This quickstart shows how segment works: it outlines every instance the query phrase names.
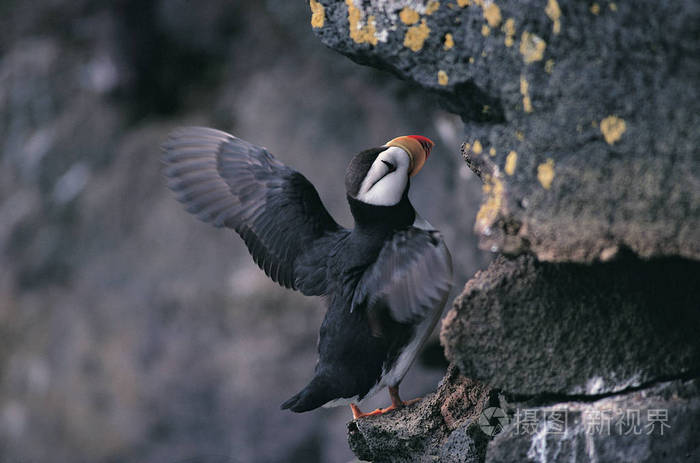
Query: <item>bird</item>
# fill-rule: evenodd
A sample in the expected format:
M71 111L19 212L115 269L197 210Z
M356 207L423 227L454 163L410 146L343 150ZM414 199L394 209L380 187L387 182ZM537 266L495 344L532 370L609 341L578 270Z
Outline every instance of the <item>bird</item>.
M354 419L388 412L414 402L402 400L399 394L400 383L441 316L452 285L452 259L441 233L417 213L408 197L411 178L423 168L434 144L429 138L417 135L399 136L380 146L364 150L350 159L344 178L347 200L354 222L353 229L343 228L330 215L313 184L299 172L282 163L264 148L219 130L203 127L184 127L172 131L162 146L163 171L167 185L188 212L215 226L233 229L243 239L254 261L274 282L308 296L323 296L328 308L319 331L318 358L312 379L303 389L281 405L281 409L304 412L324 406L350 405ZM357 405L384 388L388 388L391 406L364 414Z

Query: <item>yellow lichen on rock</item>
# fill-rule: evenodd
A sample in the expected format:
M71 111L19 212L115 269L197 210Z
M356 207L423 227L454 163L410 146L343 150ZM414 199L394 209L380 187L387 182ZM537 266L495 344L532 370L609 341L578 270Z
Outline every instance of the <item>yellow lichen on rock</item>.
M616 3L613 2L609 4L609 9L614 12L616 12L618 8L616 4Z
M519 50L523 57L524 63L530 63L542 60L546 46L546 42L535 34L524 30L521 37L521 42Z
M550 189L553 180L555 175L554 168L554 159L548 158L546 162L539 165L537 169L537 177L543 188Z
M416 23L420 20L420 16L418 12L408 7L404 7L399 14L399 16L402 22L407 25L411 25Z
M472 146L472 152L477 155L479 155L482 153L483 149L481 142L479 140L475 140Z
M449 80L448 76L444 70L439 70L437 75L438 83L443 86L445 86L448 84Z
M320 28L324 26L325 20L325 11L323 6L316 0L309 0L309 4L312 12L311 22L312 28Z
M553 34L559 34L561 30L561 23L560 19L561 15L561 10L558 4L557 0L548 0L547 6L545 8L545 12L549 18L553 21Z
M529 93L529 84L523 75L520 78L520 91L523 98L523 108L526 113L532 112L532 106L531 99Z
M457 4L462 8L466 7L466 6L470 5L470 0L457 0Z
M439 9L440 3L440 2L436 0L432 0L430 1L429 1L425 9L425 14L430 15Z
M504 169L507 175L511 176L514 174L517 164L517 152L512 150L507 154L506 161Z
M492 2L486 6L483 10L483 15L490 27L494 28L500 25L502 19L501 12L500 8L496 4Z
M478 211L476 218L476 227L479 232L485 231L484 228L489 227L497 220L501 211L501 207L503 203L504 189L502 181L495 176L490 175L486 175L484 184L482 189L486 199Z
M445 35L444 43L444 47L443 45L444 50L450 50L454 45L454 41L453 36L450 32Z
M488 25L484 24L483 26L482 24L481 34L484 36L488 36L490 33L490 28Z
M352 0L344 0L348 8L348 16L350 37L358 44L367 43L373 45L377 45L378 41L376 30L376 25L375 17L371 14L367 19L366 24L363 24L362 19L362 12L357 8Z
M489 150L489 155L492 157L496 155L496 149L493 147L492 146Z
M600 7L598 3L593 3L590 8L590 12L595 15L599 15L600 11Z
M505 22L502 29L505 35L504 43L506 47L511 47L514 43L514 38L516 31L515 26L515 22L513 18L508 18Z
M425 41L430 33L430 29L427 25L424 18L420 25L409 27L405 35L403 45L408 48L415 52L421 50Z
M553 70L554 62L552 59L548 59L545 63L544 69L547 74L551 74Z
M612 145L619 140L626 130L626 122L622 119L615 116L609 116L600 121L600 129L603 134L605 139L608 144Z

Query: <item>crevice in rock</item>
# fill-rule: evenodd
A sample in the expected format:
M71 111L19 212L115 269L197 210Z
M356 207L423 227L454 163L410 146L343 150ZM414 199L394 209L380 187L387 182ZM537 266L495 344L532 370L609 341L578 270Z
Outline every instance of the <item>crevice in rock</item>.
M620 396L652 388L661 384L673 381L687 381L695 379L700 379L700 369L696 369L680 374L662 376L635 386L631 386L617 391L613 391L599 394L571 394L543 393L531 395L527 394L512 394L504 393L505 397L508 402L515 402L526 403L533 406L549 406L564 402L578 402L591 403L611 397Z

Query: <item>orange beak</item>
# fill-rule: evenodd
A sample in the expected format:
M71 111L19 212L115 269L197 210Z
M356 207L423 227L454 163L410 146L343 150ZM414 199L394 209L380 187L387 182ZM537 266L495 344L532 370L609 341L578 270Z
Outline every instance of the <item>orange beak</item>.
M413 176L420 171L427 159L434 144L435 143L426 137L418 135L409 135L395 138L385 144L385 146L397 146L403 149L408 153L410 160L409 175Z

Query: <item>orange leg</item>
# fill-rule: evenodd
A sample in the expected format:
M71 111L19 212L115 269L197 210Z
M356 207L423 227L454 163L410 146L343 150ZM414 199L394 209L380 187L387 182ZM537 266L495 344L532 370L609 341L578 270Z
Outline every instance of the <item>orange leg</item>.
M388 407L383 409L377 409L368 413L363 413L356 404L352 403L350 405L353 415L353 419L356 419L368 416L378 415L418 402L422 398L418 398L407 401L402 401L399 395L399 390L398 386L388 388L392 404Z

